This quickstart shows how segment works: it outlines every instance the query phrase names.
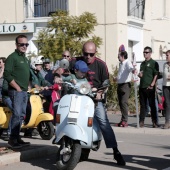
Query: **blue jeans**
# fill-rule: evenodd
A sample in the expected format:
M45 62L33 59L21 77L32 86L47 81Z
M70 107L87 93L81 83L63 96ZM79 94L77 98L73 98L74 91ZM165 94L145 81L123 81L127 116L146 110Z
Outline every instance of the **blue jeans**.
M27 102L28 98L27 93L28 92L24 91L19 92L15 90L9 90L9 96L12 102L12 106L13 110L12 109L11 126L11 130L10 139L18 139L19 137L19 135L22 123L26 114L26 110Z
M12 102L10 98L11 97L4 97L6 98L2 98L3 102L11 111L11 113L13 109L12 108ZM8 131L8 135L12 134L11 133L11 119L10 117L7 133Z
M95 110L95 117L94 117L97 121L101 130L102 134L104 138L105 143L107 148L116 148L117 146L116 138L112 128L107 117L107 115L105 111L105 109L102 102L98 102L98 104Z

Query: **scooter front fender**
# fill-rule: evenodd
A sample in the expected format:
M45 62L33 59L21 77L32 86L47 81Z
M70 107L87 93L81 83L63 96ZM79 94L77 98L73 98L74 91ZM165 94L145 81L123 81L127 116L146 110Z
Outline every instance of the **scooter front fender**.
M5 107L0 107L0 127L3 128L8 128L9 121L11 116L11 112L9 108Z
M53 119L53 115L52 115L49 113L43 113L39 115L38 116L35 123L35 127L37 127L40 122L45 121L52 121Z
M80 127L76 125L72 124L68 124L63 128L62 128L60 132L58 131L56 131L56 143L57 143L64 137L62 136L66 136L74 140L78 140L84 142L84 143L88 143L88 136L86 132Z
M5 114L1 108L0 109L0 127L3 126L4 126L4 125L7 120L6 114Z

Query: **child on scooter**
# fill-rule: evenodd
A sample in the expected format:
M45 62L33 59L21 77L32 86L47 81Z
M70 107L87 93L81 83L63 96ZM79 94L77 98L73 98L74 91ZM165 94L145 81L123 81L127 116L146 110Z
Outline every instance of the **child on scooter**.
M54 113L56 112L59 100L60 100L61 86L62 80L61 75L57 74L59 73L54 73L54 85L47 88L52 90L51 99L52 99L50 104L49 111L54 117L55 114Z
M87 83L86 74L89 70L89 69L87 65L84 61L80 60L76 62L74 68L74 70L75 74L70 74L70 75L66 77L62 77L63 81L71 82L71 83L75 85L76 83L86 81Z

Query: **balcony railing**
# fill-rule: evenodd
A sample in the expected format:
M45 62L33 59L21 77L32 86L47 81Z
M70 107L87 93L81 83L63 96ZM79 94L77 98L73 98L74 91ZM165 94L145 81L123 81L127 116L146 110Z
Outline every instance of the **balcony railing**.
M68 0L25 0L25 14L26 18L33 17L47 17L49 16L57 10L68 10Z
M128 0L128 16L132 16L142 19L144 19L145 5L145 0Z

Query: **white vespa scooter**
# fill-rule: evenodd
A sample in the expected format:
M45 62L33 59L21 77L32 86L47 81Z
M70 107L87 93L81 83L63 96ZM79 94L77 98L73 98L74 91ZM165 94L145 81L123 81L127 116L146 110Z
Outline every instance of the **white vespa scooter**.
M92 93L90 85L86 82L84 83L76 84L75 88L70 84L69 86L78 92L75 94L68 94L62 97L59 103L57 112L56 117L56 130L55 134L56 138L53 140L53 144L61 145L57 153L57 161L56 163L57 169L64 170L70 170L74 169L79 161L87 160L91 149L96 151L99 149L102 138L101 132L97 122L94 118L94 114L95 104L93 100L96 94Z

